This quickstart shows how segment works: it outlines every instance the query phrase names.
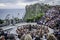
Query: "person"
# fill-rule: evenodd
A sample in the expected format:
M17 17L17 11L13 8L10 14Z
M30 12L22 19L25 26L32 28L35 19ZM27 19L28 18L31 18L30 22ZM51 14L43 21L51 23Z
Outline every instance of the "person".
M59 29L57 37L58 40L60 40L60 29Z
M0 40L5 40L4 32L2 28L0 28Z
M9 40L15 40L15 38L14 34L8 34L7 36Z
M57 40L57 38L52 34L48 34L47 39L48 40Z
M24 40L25 36L25 35L26 34L22 35L21 40Z
M32 38L29 32L25 35L25 36L24 40L32 40Z
M5 40L4 36L0 36L0 40Z
M40 38L37 34L35 40L40 40Z
M5 40L7 40L8 37L6 36L9 34L5 33L4 32Z
M31 31L32 30L32 26L30 24L29 26L29 31Z

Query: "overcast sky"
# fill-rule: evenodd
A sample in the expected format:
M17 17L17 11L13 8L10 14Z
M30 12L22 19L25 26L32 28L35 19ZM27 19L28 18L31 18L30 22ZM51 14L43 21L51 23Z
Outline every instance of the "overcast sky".
M16 9L16 8L20 9L24 9L26 5L34 4L35 3L39 3L37 2L42 3L46 3L52 5L53 5L53 1L55 6L56 4L60 5L60 0L0 0L0 9Z

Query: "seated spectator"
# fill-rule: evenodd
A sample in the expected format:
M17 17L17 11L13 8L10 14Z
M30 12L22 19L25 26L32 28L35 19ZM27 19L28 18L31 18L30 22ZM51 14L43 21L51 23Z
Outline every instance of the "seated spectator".
M15 36L13 34L9 34L7 35L8 39L13 40L15 40Z
M57 38L52 34L48 34L47 39L48 40L57 40Z
M32 38L29 32L25 35L25 36L24 40L32 40Z
M4 36L0 36L0 40L5 40Z

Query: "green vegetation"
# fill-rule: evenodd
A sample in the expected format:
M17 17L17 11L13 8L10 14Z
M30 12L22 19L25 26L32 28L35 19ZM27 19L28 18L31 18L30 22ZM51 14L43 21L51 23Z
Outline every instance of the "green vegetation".
M46 4L42 4L36 3L37 4L30 5L28 6L27 4L26 9L26 14L24 18L24 20L28 22L32 22L40 19L44 14L50 7L50 6Z
M42 13L37 14L36 16L32 16L28 18L24 19L28 22L31 22L39 20L44 14Z
M17 18L19 17L15 17L14 19L16 23L19 23L23 21L24 20Z
M0 24L3 24L4 22L5 21L0 19Z

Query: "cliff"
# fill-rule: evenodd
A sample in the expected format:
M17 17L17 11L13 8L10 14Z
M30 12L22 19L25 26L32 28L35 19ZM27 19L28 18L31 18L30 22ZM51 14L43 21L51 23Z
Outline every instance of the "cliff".
M26 8L26 13L24 19L25 20L30 19L28 20L32 19L33 22L35 18L36 21L36 19L40 19L42 15L43 17L44 13L51 7L49 5L36 3L36 4L31 5L27 5Z

